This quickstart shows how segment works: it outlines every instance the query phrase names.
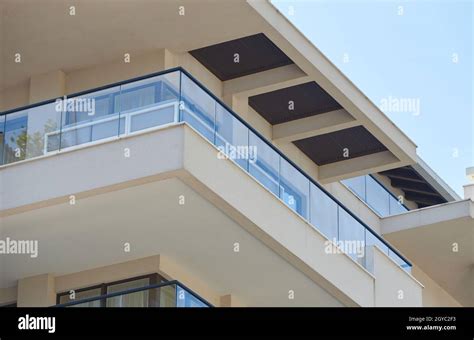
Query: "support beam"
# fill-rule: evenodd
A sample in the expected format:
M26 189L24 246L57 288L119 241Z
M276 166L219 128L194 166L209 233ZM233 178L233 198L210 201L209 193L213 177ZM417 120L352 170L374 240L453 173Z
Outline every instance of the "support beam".
M341 109L332 111L300 119L294 120L279 124L273 125L273 133L272 137L275 142L291 142L311 137L353 127L359 125L360 125L345 109Z
M363 156L323 165L319 167L319 181L324 184L372 173L384 171L392 168L404 166L402 162L389 151L385 151Z
M248 97L300 84L310 81L309 77L297 66L292 64L265 71L234 79L223 82L223 95L226 96L239 94Z
M425 180L422 178L411 169L409 168L400 168L382 172L381 174L386 176L390 178L394 178L409 181L416 182L425 183Z
M405 194L405 199L416 202L418 204L422 203L421 204L429 206L433 205L437 205L443 203L443 199L439 197L429 196L413 192L406 191Z
M416 146L414 142L409 139L405 133L401 130L372 102L338 69L303 35L293 26L291 22L282 18L280 13L270 1L248 0L246 1L267 21L270 27L263 31L281 50L320 86L363 125L369 132L389 149L404 164L413 164L417 162Z
M440 195L430 188L430 186L424 183L422 183L410 181L400 179L392 178L391 180L391 184L392 186L400 189L405 191L409 191L422 194L427 195L438 197L440 197Z

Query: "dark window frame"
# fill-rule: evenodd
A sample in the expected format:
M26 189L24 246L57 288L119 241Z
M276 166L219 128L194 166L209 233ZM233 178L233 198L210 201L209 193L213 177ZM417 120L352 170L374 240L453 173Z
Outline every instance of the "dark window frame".
M73 290L75 293L80 292L88 291L89 290L100 289L100 295L107 295L107 288L115 285L129 282L148 278L150 286L159 282L165 282L169 281L161 275L157 273L152 273L150 274L142 275L130 278L115 281L107 282L91 286L75 289L70 289L66 291L56 294L56 304L61 304L61 297L69 295L71 290ZM159 306L160 300L159 294L156 294L156 290L151 290L148 297L148 302L150 307ZM100 299L100 308L106 307L106 299Z

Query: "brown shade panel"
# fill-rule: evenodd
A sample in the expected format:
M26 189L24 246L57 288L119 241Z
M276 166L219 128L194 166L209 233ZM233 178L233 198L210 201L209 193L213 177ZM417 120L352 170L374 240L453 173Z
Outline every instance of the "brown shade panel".
M217 77L222 81L228 80L286 65L293 64L292 60L288 57L269 39L262 33L245 37L213 45L190 51L189 53ZM239 63L234 62L235 54L239 54Z
M249 105L269 122L274 125L302 118L343 108L332 97L315 82L310 82L297 85L250 97L249 100ZM290 101L293 102L293 107L290 109Z
M448 201L438 192L411 166L403 167L382 172L379 174L386 176L390 179L392 187L400 189L404 192L405 199L415 202L419 208L440 204Z
M305 139L293 142L293 143L318 165L322 165L363 156L388 150L382 143L381 143L367 130L361 126L351 128L342 130ZM348 157L344 157L344 150L346 147L349 151Z

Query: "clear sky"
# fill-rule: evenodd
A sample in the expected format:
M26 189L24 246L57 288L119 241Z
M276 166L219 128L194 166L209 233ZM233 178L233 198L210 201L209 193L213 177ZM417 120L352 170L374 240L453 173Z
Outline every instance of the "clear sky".
M276 7L331 60L337 67L399 126L418 146L418 153L425 162L463 198L462 186L467 183L465 169L474 165L474 60L473 52L474 36L474 0L415 1L347 0L272 0Z

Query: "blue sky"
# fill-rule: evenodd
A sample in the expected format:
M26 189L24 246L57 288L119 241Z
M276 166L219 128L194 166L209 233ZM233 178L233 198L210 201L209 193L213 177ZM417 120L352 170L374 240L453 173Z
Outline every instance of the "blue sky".
M331 0L310 0L306 1L272 0L282 13L318 47L337 67L399 126L418 146L418 155L462 197L463 193L462 186L467 183L465 168L474 165L474 80L473 32L474 0L421 1ZM413 104L408 107L395 107L397 103ZM392 106L382 106L391 101Z

